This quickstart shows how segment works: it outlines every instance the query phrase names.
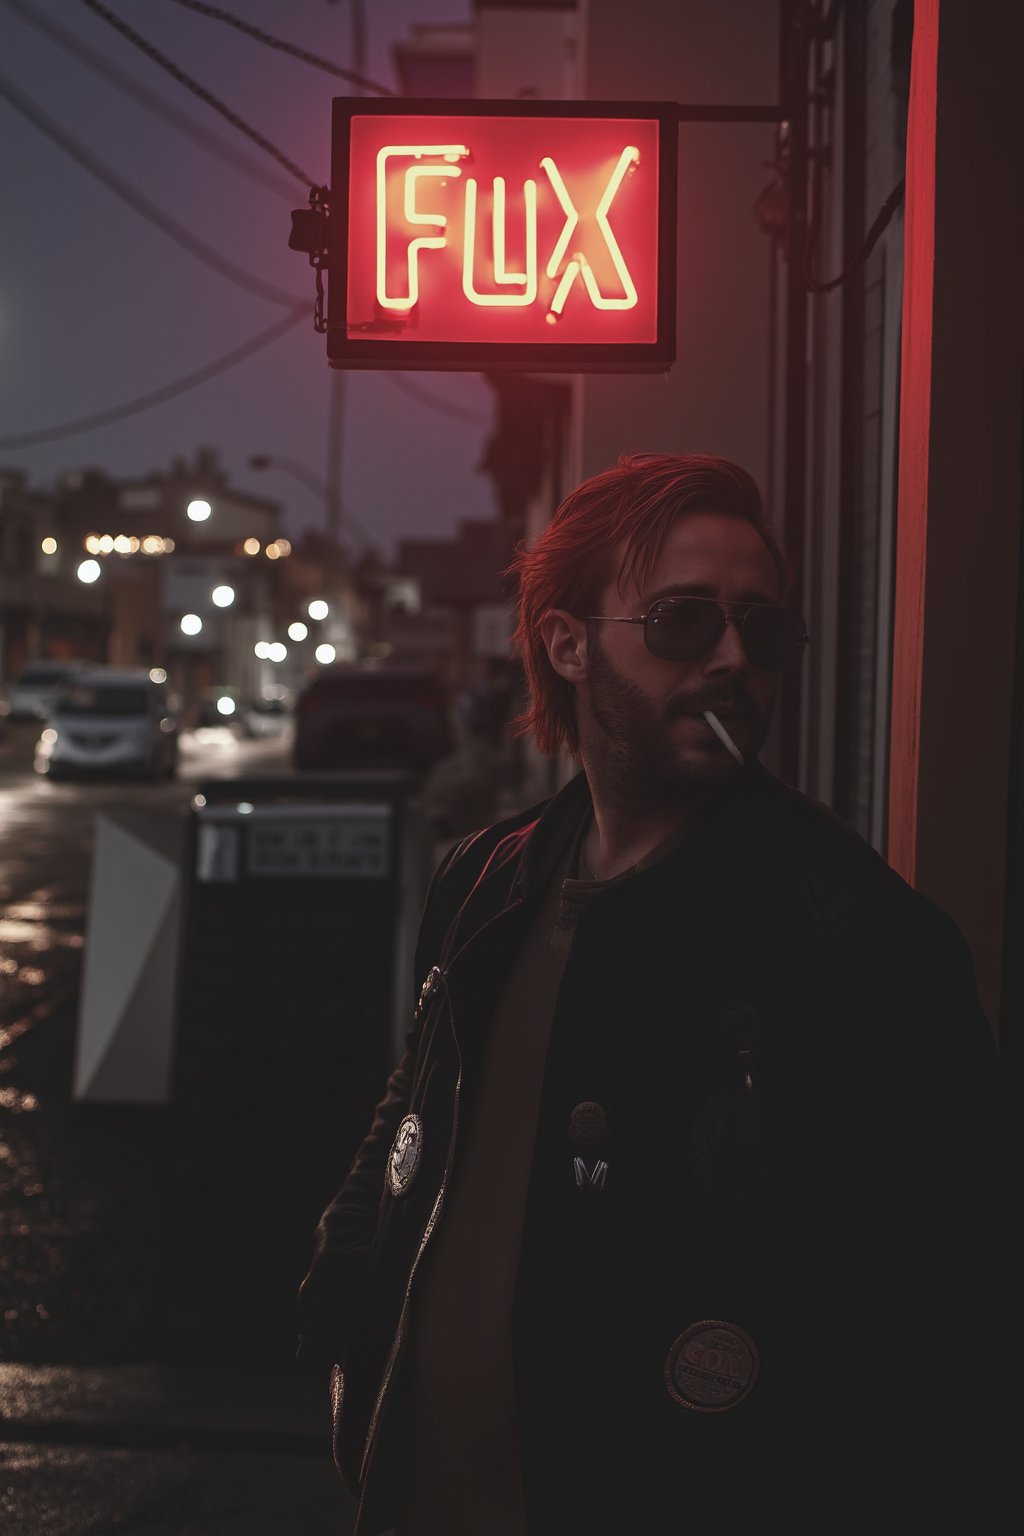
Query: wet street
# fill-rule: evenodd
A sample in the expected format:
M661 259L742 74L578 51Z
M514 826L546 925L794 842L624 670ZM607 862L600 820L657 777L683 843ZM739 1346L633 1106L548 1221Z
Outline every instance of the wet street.
M218 1362L179 1362L157 1347L161 1203L156 1199L166 1155L166 1105L75 1103L72 1080L96 816L107 810L186 811L198 779L289 773L288 741L241 741L227 729L183 737L178 777L171 784L50 782L33 772L34 727L12 723L0 748L0 1191L0 1529L8 1536L129 1532L134 1536L313 1536L350 1531L352 1507L330 1464L323 1383L316 1374L266 1363L255 1340L250 1370L226 1369Z
M148 1106L125 1106L113 1111L71 1104L71 1072L87 913L90 865L96 816L107 809L178 809L184 815L198 778L289 772L286 742L240 741L228 728L182 739L179 774L172 783L49 781L32 771L33 726L11 725L0 758L0 1140L0 1283L2 1291L4 1359L98 1362L146 1357L146 1245L138 1241L146 1203L129 1202L130 1181L158 1150L162 1115ZM111 1280L111 1263L124 1281L117 1315L104 1320L100 1274ZM123 1241L134 1228L136 1241Z

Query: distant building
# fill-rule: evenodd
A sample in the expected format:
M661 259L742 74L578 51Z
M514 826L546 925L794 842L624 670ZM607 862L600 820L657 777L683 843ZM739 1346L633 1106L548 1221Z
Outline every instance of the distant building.
M218 684L252 691L261 671L252 649L259 632L274 630L284 598L290 542L281 535L281 504L232 489L213 452L201 449L190 464L182 459L141 479L119 480L95 468L66 473L52 490L31 490L18 470L0 473L2 588L3 672L8 679L29 661L55 656L166 668L177 691L189 702Z
M513 592L502 575L513 557L516 534L515 526L503 519L469 519L460 521L456 537L448 539L400 539L389 578L388 594L378 621L379 635L396 661L431 660L454 689L494 669L489 663L509 664Z
M30 661L45 657L105 660L113 621L107 593L76 579L76 549L63 534L55 514L52 495L29 487L24 471L0 467L0 678L11 679Z

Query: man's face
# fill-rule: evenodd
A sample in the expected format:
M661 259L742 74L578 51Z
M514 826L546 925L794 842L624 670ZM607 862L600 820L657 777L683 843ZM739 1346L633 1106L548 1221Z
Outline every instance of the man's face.
M693 661L668 661L652 655L645 645L643 626L600 622L587 626L586 679L578 688L577 703L583 753L611 790L629 798L711 788L740 772L739 766L702 717L705 708L717 714L747 762L756 756L767 736L775 702L777 675L752 665L744 653L736 624L729 622L715 647ZM690 594L729 602L781 600L779 579L772 557L756 529L741 517L712 513L686 513L674 523L641 593L631 582L620 595L616 578L609 582L595 611L604 615L639 616L659 599Z

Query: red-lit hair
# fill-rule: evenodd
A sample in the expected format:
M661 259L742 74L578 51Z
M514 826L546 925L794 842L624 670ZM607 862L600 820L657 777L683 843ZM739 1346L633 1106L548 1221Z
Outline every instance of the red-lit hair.
M531 734L541 752L554 758L563 747L576 758L579 744L574 687L553 670L539 628L544 613L556 607L582 617L593 611L614 571L614 560L620 555L619 588L631 578L641 590L657 561L664 539L677 518L689 512L713 512L743 517L757 529L774 561L784 598L793 583L793 569L774 531L761 489L750 474L733 461L704 454L638 453L620 456L617 465L585 481L562 501L546 529L531 549L521 544L507 574L518 580L518 621L512 644L523 665L530 698L528 707L515 723L519 734Z

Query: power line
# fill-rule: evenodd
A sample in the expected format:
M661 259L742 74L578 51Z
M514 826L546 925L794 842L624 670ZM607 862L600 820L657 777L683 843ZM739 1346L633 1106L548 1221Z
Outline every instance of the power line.
M218 7L198 0L171 0L175 4L208 18L220 21L271 48L289 55L359 87L383 96L395 97L397 93L355 71L347 69L264 31Z
M294 204L295 192L290 184L201 125L158 95L147 90L132 77L50 18L44 16L22 0L0 0L25 22L46 36L88 68L156 116L163 119L236 170Z
M104 184L135 211L196 258L238 286L267 300L295 310L299 302L296 296L247 272L191 233L109 168L25 96L4 76L0 74L0 96L89 173Z
M398 372L387 372L384 376L393 386L425 406L436 411L475 425L486 425L486 417L442 398L419 386Z
M82 4L97 15L179 83L220 114L237 129L253 141L307 187L317 185L297 164L229 108L217 97L207 90L125 22L97 0L81 0Z
M19 449L59 440L142 413L192 389L229 370L272 343L307 317L304 312L285 317L236 348L198 369L162 387L115 407L51 427L0 438L0 451Z

